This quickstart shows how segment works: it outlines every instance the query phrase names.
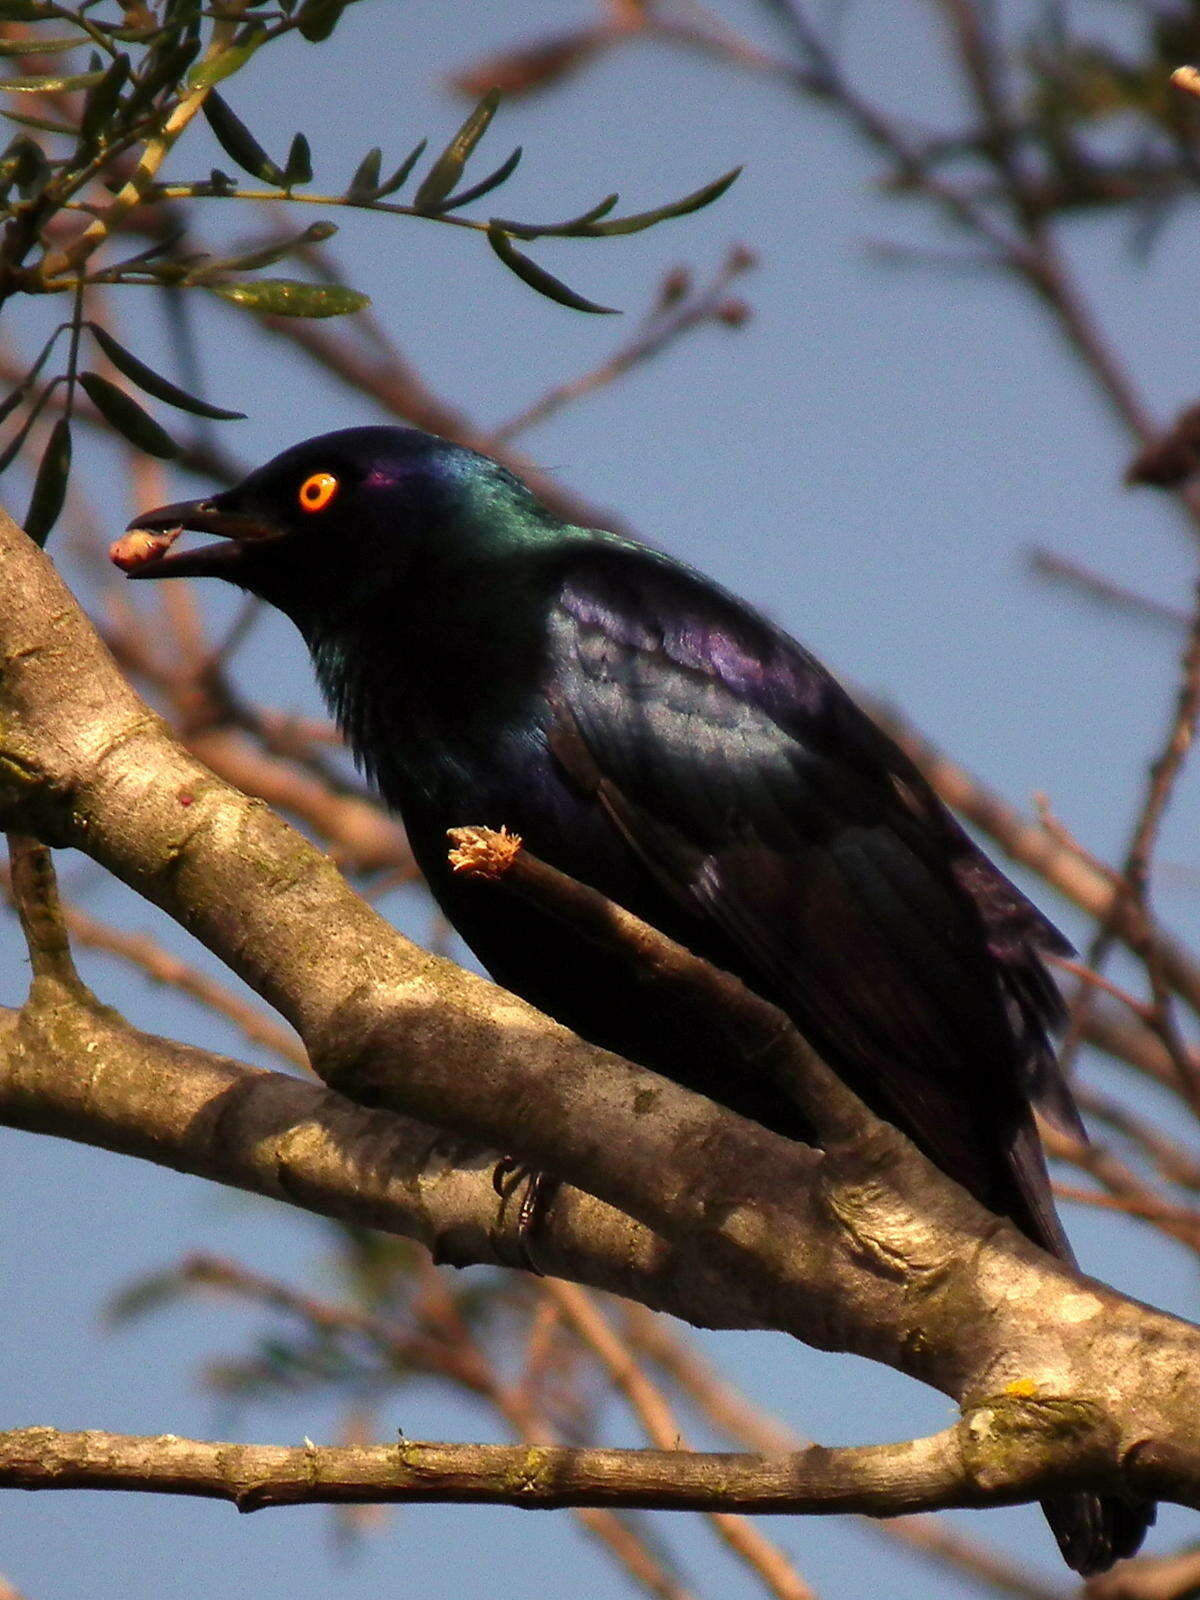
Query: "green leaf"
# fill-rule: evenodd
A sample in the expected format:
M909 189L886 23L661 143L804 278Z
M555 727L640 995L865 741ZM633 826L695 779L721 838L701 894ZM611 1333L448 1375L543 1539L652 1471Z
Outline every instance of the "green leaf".
M203 112L220 144L228 156L241 167L265 183L280 187L284 187L284 174L219 94L214 90L207 97L203 106Z
M516 249L508 235L496 223L489 223L487 231L488 241L500 260L519 278L542 295L572 309L597 314L616 314L616 309L588 301Z
M501 218L493 219L496 225L513 236L525 240L532 240L547 236L575 236L586 226L607 215L617 204L620 196L614 192L605 197L597 204L578 216L561 223L544 225L523 223L513 220Z
M504 163L481 181L466 189L450 195L435 208L436 214L442 214L461 207L478 199L502 185L513 174L521 159L523 147L517 146Z
M311 182L313 175L309 142L303 134L298 132L293 139L285 165L283 177L283 186L288 189Z
M130 57L123 53L116 57L99 82L88 94L80 121L80 138L86 146L98 141L118 104L123 89L130 73Z
M105 1321L112 1326L119 1326L158 1311L165 1306L180 1301L189 1290L179 1269L172 1267L137 1279L116 1293L104 1308Z
M23 399L36 380L59 337L71 325L65 323L58 326L49 337L32 365L21 380L0 404L0 422L6 419Z
M15 410L25 396L26 391L26 381L23 380L0 401L0 423L6 420L9 415Z
M75 126L49 118L26 113L20 113L3 110L0 115L17 125L31 128L39 131L75 137L79 131Z
M493 219L497 227L517 238L532 240L543 237L609 237L641 231L661 221L687 214L710 204L722 195L742 172L740 167L677 201L653 210L607 221L601 221L616 205L618 196L612 193L590 210L577 217L561 223L540 225L523 223L504 218Z
M51 9L43 0L0 0L0 21L28 21L45 20L52 14Z
M351 0L306 0L295 17L301 34L307 41L315 43L323 41L330 36Z
M368 296L340 285L324 285L295 280L266 279L206 286L214 293L229 301L246 309L264 314L313 318L331 317L351 313L371 304Z
M36 141L20 136L10 145L5 162L5 181L14 182L22 196L30 197L44 189L51 176L51 168L42 149Z
M581 232L589 237L611 237L638 232L653 226L662 221L689 214L709 205L722 196L737 178L742 170L739 166L719 178L677 201L649 211L605 222L592 222L582 225Z
M605 216L614 209L619 200L619 194L614 192L605 197L601 201L584 213L561 226L573 229L596 221Z
M118 371L145 392L157 399L187 412L214 420L239 420L245 417L244 413L218 407L189 394L153 370L119 343L100 325L88 323L92 334L103 353Z
M188 87L192 90L212 86L238 72L267 39L267 34L264 28L257 26L247 30L245 34L227 48L199 63L188 76Z
M66 380L62 378L50 381L14 436L0 451L0 474L7 470L17 456L37 419L44 404L54 387Z
M18 56L24 54L49 55L80 47L81 40L78 36L67 38L36 38L27 36L19 39L8 39L0 40L0 57Z
M374 198L379 199L384 198L400 189L407 180L416 164L427 147L427 139L422 139L414 148L391 177L378 188Z
M157 457L169 459L179 455L182 449L161 426L141 406L122 390L97 373L85 372L78 377L80 385L104 418L114 429L134 445Z
M67 90L90 89L104 77L103 71L91 71L72 75L20 77L0 81L0 90L21 93L47 93Z
M199 52L201 43L197 33L189 31L183 38L156 45L143 60L139 75L126 102L125 111L127 120L142 110L159 91L169 85L173 88L178 84Z
M461 175L466 162L486 130L499 103L501 91L494 89L484 96L437 159L419 186L413 201L414 207L421 211L431 211L450 194Z
M204 258L204 264L200 271L189 274L189 281L192 285L205 283L215 277L226 277L232 272L248 272L272 265L305 246L323 242L337 232L336 226L329 221L319 221L312 224L296 236L270 244L235 257L215 258Z
M382 156L381 148L377 146L372 148L358 165L346 191L346 199L363 200L376 197L379 188Z
M66 417L60 417L54 424L37 472L24 524L26 532L38 545L43 545L63 507L71 465L71 438L69 422Z

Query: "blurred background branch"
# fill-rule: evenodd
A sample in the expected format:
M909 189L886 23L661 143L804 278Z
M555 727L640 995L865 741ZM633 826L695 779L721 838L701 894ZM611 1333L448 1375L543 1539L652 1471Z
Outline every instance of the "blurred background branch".
M809 223L808 195L834 174L833 204L861 240L888 217L887 287L872 290L896 322L935 294L972 295L970 317L983 328L965 381L948 334L926 368L962 428L946 467L967 469L973 417L1004 409L990 391L1019 326L1030 413L1076 486L1084 539L1078 553L1047 539L1052 469L1039 470L1035 570L1053 584L1063 655L1030 635L1047 629L1037 596L998 661L984 659L978 698L994 693L1001 722L1036 724L1038 752L1061 731L1074 756L1077 789L1046 760L1012 784L984 747L947 755L891 710L882 717L945 798L1024 873L1036 894L1075 908L1071 1043L1094 1143L1049 1136L1063 1192L1101 1214L1088 1267L1118 1279L1154 1258L1164 1291L1194 1314L1200 932L1190 762L1197 711L1199 448L1190 346L1200 104L1177 70L1200 63L1200 9L1191 1L998 7L984 0L898 0L881 8L793 1L597 0L493 21L486 43L450 18L442 62L462 99L390 198L419 128L335 141L338 180L310 179L325 154L321 114L300 141L291 132L323 51L349 82L395 42L411 53L420 35L377 6L0 5L13 136L1 160L0 376L9 389L1 490L18 492L78 579L124 668L198 757L230 781L278 806L364 887L438 940L401 833L350 770L327 723L272 671L257 623L166 585L144 610L116 586L103 560L123 494L131 509L165 499L153 456L212 485L233 481L262 452L222 418L257 401L276 447L346 413L432 429L498 455L571 519L663 536L656 499L694 479L719 543L694 557L712 563L782 509L752 500L750 479L788 481L833 461L842 502L880 478L891 493L869 502L878 529L890 515L900 468L873 430L885 328L831 332L803 383L769 387L780 349L817 341L800 290L779 301L771 273ZM361 1227L333 1223L306 1237L285 1272L192 1256L143 1274L138 1337L149 1341L172 1306L203 1293L228 1315L236 1352L205 1369L210 1392L241 1416L320 1409L348 1442L381 1434L427 1392L475 1437L491 1418L505 1436L532 1444L689 1435L778 1450L796 1435L730 1377L716 1375L690 1335L638 1309L481 1269L461 1281ZM736 216L748 244L725 247L711 268L668 266L603 299L647 307L632 334L597 317L587 346L564 331L579 270L606 285L617 258L558 240L632 155L608 157L606 103L685 71L693 100L670 106L690 177L664 178L649 164L636 170L656 199L683 194L748 154L775 175ZM175 995L199 1011L201 1031L227 1029L273 1058L303 1066L292 1035L157 924L152 934L128 901L112 902L95 874L64 863L62 925L100 993L131 989L153 1009ZM710 1581L706 1550L660 1520L629 1514L577 1513L620 1579L661 1597L737 1593L856 1595L866 1586L856 1559L817 1552L809 1531L773 1525L782 1553L745 1525L720 1531L734 1565ZM1041 1599L1067 1592L1013 1541L1002 1552L974 1534L924 1518L871 1529L935 1565L887 1553L889 1594L1009 1593ZM543 129L543 147L522 169L530 215L560 217L549 229L500 218L493 279L452 253L452 227L488 234L476 154L501 90L503 127ZM454 362L440 362L401 292L361 308L371 254L403 253L418 232L437 236L433 314ZM754 397L754 460L735 441L653 449L668 417L709 442L704 416L742 364ZM1103 1600L1196 1592L1196 1552L1164 1545L1087 1590ZM1079 489L1106 475L1156 490L1170 530L1158 555L1133 500L1105 512ZM587 103L596 165L558 187L545 141ZM560 317L535 325L550 351L535 380L506 347L500 360L479 354L515 318ZM992 472L1029 520L1020 487L1036 442L998 424ZM1074 360L1077 403L1044 404L1034 372L1052 360L1051 332ZM802 435L831 402L836 367L857 367L859 383L819 451L805 456ZM964 671L974 633L920 637L930 673ZM691 155L697 124L741 107L718 166ZM1188 346L1180 369L1125 310L1144 296L1174 345ZM344 223L343 237L290 222L289 200L306 199ZM860 633L839 649L850 669L894 691L883 652L860 665ZM389 1519L343 1512L339 1532L362 1551ZM1134 689L1098 687L1092 664L1147 664ZM945 483L895 510L910 538ZM260 108L260 73L284 72L281 109ZM1086 460L1073 413L1106 409ZM783 614L782 546L760 591ZM761 1353L735 1361L745 1390L761 1394ZM652 456L654 489L626 493L625 474ZM1149 282L1164 253L1185 301ZM626 461L613 478L581 466L591 451ZM1045 656L1024 703L1019 658ZM166 1010L165 1032L197 1026L195 1011ZM540 262L569 247L569 283ZM129 297L154 294L165 333ZM771 307L761 335L742 289ZM1052 677L1051 657L1082 687L1076 697ZM1027 793L1056 771L1040 814ZM875 191L860 213L851 198L866 177ZM290 374L256 389L252 367ZM785 618L802 633L820 603ZM638 210L605 211L586 235Z

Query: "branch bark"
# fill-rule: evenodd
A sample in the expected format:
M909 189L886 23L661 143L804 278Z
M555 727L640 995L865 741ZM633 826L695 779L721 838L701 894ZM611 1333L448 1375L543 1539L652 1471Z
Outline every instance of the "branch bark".
M1078 1484L1117 1486L1193 1505L1200 1497L1200 1333L1189 1325L1130 1301L1054 1262L933 1169L899 1133L868 1115L796 1037L775 1041L805 1062L806 1093L827 1138L821 1152L781 1139L676 1085L587 1045L505 992L409 944L351 892L329 861L269 813L204 770L129 689L43 554L7 519L0 523L0 821L56 845L81 848L188 928L296 1026L317 1069L333 1088L547 1169L658 1234L682 1283L703 1254L709 1274L745 1288L757 1318L815 1344L877 1358L953 1395L983 1427L976 1489L965 1486L960 1463L922 1482L920 1506L971 1503L969 1493L1017 1499ZM154 1077L142 1072L130 1086L153 1117ZM777 1014L761 1037L787 1030Z
M369 1110L320 1085L140 1032L94 1000L83 1004L59 987L40 982L21 1012L0 1010L0 1121L10 1126L86 1143L288 1203L321 1215L402 1235L423 1244L437 1262L513 1266L522 1262L517 1205L500 1203L491 1177L497 1156L436 1128L380 1110ZM708 1327L765 1326L753 1286L714 1271L699 1251L682 1251L616 1209L565 1185L539 1227L538 1254L548 1272L628 1297Z
M370 1502L507 1504L536 1510L585 1505L632 1509L729 1510L762 1513L860 1513L881 1517L916 1510L1003 1504L1031 1498L1063 1484L1061 1439L1056 1428L1030 1427L1004 1433L1004 1470L998 1470L996 1414L985 1408L942 1433L907 1443L827 1449L814 1445L780 1457L682 1451L435 1443L402 1439L390 1446L253 1446L192 1440L166 1435L151 1438L96 1432L70 1433L35 1427L0 1433L0 1485L30 1490L78 1488L145 1491L227 1499L243 1512L284 1505ZM1075 1472L1087 1477L1086 1453L1080 1453ZM1096 1448L1093 1464L1102 1469L1104 1453Z

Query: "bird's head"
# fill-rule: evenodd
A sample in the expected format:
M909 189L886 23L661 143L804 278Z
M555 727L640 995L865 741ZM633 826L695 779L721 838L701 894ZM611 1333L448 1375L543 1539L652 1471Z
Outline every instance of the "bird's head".
M352 611L420 579L429 557L440 561L478 556L481 543L503 541L505 527L531 529L544 517L528 489L490 458L414 429L366 427L325 434L290 448L229 490L197 500L168 505L140 514L130 525L130 533L167 534L181 528L219 537L218 543L174 550L150 540L141 548L128 538L114 547L114 556L134 579L216 576L267 599L304 626L310 615L345 608Z

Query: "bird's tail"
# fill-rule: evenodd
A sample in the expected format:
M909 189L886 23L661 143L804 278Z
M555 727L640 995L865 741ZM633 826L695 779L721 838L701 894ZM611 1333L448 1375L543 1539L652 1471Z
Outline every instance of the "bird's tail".
M1136 1554L1148 1529L1154 1522L1156 1509L1154 1503L1131 1497L1078 1492L1051 1497L1042 1502L1042 1509L1067 1564L1085 1578L1107 1570L1115 1561Z

